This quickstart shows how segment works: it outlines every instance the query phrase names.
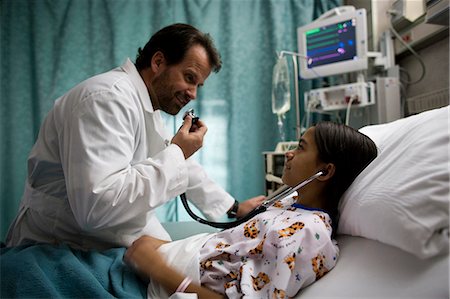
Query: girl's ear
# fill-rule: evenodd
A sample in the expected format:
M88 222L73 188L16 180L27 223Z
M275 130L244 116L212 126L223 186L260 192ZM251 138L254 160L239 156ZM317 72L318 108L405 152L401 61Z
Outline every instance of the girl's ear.
M326 181L330 179L334 176L335 170L335 165L332 163L327 163L322 169L325 173L317 178L320 181Z
M152 57L151 62L151 68L154 73L158 73L161 69L165 62L165 58L164 54L161 51L157 51Z

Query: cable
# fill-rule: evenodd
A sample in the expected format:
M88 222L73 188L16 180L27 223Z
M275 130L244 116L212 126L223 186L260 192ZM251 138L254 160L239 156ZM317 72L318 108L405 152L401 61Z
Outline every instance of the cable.
M321 106L321 104L320 100L316 97L312 98L314 99L309 99L307 104L306 107L306 123L305 128L309 128L309 127L311 124L311 115L313 111L314 110Z
M348 105L347 103L346 116L345 125L349 125L350 116L350 112L351 106L353 102L356 98L354 95L352 95L349 100Z
M309 56L299 53L290 51L284 51L284 50L280 52L279 56L283 56L284 54L288 54L290 55L299 57L303 59L308 63ZM317 72L314 68L310 68L311 71L315 74L317 78L322 78L323 76L317 73Z
M256 215L263 212L267 209L265 206L259 206L243 217L235 221L229 222L212 222L201 218L194 213L189 207L185 193L184 193L180 195L180 197L183 205L188 214L195 220L200 223L208 225L216 228L223 229L231 228L239 225L247 221L252 218Z
M338 110L336 111L335 111L334 115L331 115L335 117L336 121L336 122L341 124L343 123L340 115L340 111Z
M310 105L310 101L308 101L308 105L306 107L306 116L305 120L306 124L305 123L305 128L308 128L310 125L311 109Z
M409 84L408 83L411 79L411 77L409 73L405 68L401 67L399 67L399 70L401 73L406 75L407 79L405 82L405 83ZM404 81L403 79L402 81Z
M412 82L407 82L408 85L412 85L417 83L421 81L425 77L426 71L426 67L422 59L418 53L409 45L404 41L400 35L394 28L392 22L392 16L398 13L394 10L388 10L387 13L391 16L389 19L389 26L391 31L399 41L400 42L417 58L420 64L422 69L422 73L420 77L416 81Z

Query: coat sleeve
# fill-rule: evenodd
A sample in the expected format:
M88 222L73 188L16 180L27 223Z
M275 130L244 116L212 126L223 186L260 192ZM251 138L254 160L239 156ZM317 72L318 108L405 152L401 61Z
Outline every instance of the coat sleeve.
M132 163L135 150L137 132L140 128L138 120L139 111L133 103L109 91L89 96L72 109L68 120L63 122L60 142L61 158L66 178L67 192L71 208L78 223L83 230L91 231L123 224L143 226L143 223L133 223L145 221L145 215L150 210L164 203L184 191L188 183L186 162L180 148L175 145L170 145L151 158Z

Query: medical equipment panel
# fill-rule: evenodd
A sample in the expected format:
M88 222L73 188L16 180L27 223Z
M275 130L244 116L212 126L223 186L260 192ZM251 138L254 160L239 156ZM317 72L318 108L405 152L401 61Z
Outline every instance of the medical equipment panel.
M345 6L338 8L337 12L333 10L311 23L297 29L299 54L304 57L299 64L301 78L308 79L323 77L348 72L353 72L367 69L368 65L367 48L367 38L366 9L360 9L356 10L352 7ZM338 13L334 16L329 15L333 13Z
M347 75L340 76L339 85L313 89L304 93L304 104L306 115L306 127L310 126L311 113L321 113L335 116L339 121L342 119L339 110L346 110L345 117L345 124L353 126L357 128L374 122L380 122L386 119L385 115L390 114L388 120L393 120L401 117L399 85L393 81L398 81L399 71L395 63L392 37L389 32L383 33L380 43L381 52L368 52L367 18L365 9L356 9L351 6L344 6L330 10L310 24L298 28L298 47L300 54L304 59L300 60L299 67L301 79L309 79L320 78L332 75ZM353 113L351 109L365 107ZM386 107L391 107L388 112L386 112ZM324 80L325 87L329 82ZM369 59L373 60L369 67Z
M305 106L310 111L331 111L345 109L349 106L356 107L362 107L374 104L375 102L375 84L372 82L356 82L358 83L347 84L310 90L304 94Z
M400 83L398 77L377 77L376 81L377 99L377 105L374 110L375 114L373 118L376 120L376 123L385 123L393 121L401 118L402 113L401 112L400 89Z
M276 147L274 151L269 151L263 152L265 165L265 191L267 195L271 194L276 190L283 184L281 178L283 174L284 167L285 161L285 153L296 148L299 142L289 141L291 142L279 142Z

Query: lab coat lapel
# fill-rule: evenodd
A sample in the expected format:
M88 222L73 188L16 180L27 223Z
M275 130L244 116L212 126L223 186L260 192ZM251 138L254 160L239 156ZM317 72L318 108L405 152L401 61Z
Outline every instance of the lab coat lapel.
M164 128L162 119L159 111L152 112L154 113L144 112L145 117L146 139L148 152L148 156L151 157L155 155L166 148L170 143L170 138L166 133Z
M128 74L130 79L132 83L135 87L138 94L139 99L143 108L145 112L152 112L154 111L148 91L144 81L137 70L135 66L128 58L125 63L122 65L122 69Z
M147 156L151 157L163 150L170 144L170 138L165 132L162 119L159 111L154 111L151 101L146 85L136 68L129 58L123 65L122 69L129 75L131 80L137 91L140 102L143 109L145 125L145 132L144 137L146 141L145 143L147 148Z

